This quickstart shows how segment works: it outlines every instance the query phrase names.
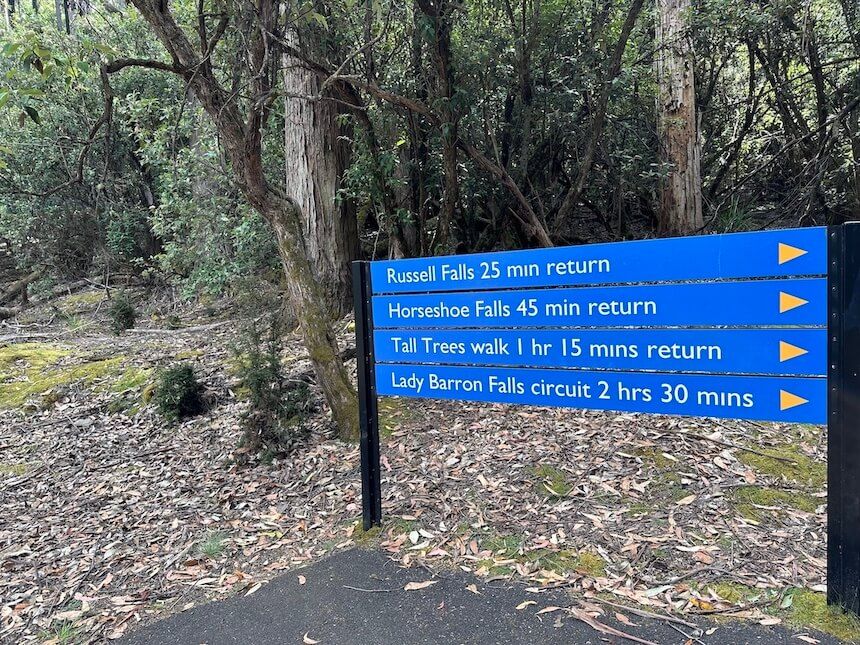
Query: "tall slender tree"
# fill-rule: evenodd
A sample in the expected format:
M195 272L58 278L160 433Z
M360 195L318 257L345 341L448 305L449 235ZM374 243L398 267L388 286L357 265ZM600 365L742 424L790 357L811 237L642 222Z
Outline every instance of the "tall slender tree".
M666 235L690 234L704 227L701 188L701 150L698 132L694 71L695 63L691 35L691 0L657 0L656 33L656 72L658 83L657 107L660 156L667 169L667 173L660 185L660 203L658 211L658 230Z

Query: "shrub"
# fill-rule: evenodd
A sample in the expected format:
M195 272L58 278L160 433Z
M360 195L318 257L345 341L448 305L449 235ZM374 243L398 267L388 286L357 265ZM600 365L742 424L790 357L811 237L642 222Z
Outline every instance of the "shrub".
M153 398L160 413L169 420L176 420L198 414L203 411L204 407L201 392L202 388L197 379L193 366L186 364L181 364L165 370L160 374Z
M291 380L286 377L281 357L282 340L284 326L282 317L275 312L270 317L267 325L262 330L256 321L250 322L242 335L241 344L233 349L236 359L241 386L249 401L249 408L243 418L244 433L242 444L250 452L259 452L269 456L285 453L294 447L298 439L307 434L306 420L313 408L313 401L308 384L301 380Z
M111 329L116 335L120 335L124 331L134 327L137 317L136 311L128 296L125 292L119 292L112 300L108 312L111 323Z

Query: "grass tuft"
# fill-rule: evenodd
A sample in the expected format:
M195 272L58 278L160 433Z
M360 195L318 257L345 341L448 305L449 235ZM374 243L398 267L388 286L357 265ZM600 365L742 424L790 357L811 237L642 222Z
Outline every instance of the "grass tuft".
M226 546L226 542L228 538L227 534L222 531L215 531L208 534L198 546L198 551L201 555L212 559L216 559L222 555Z

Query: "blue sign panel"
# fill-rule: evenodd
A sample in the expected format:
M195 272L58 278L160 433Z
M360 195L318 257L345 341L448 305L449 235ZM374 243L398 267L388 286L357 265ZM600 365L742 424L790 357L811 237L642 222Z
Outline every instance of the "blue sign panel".
M382 395L565 407L602 410L821 424L826 421L827 380L822 378L787 378L756 376L723 376L510 368L380 364L376 368L377 394Z
M827 272L826 227L703 236L484 254L374 262L371 266L372 293L394 293L477 290L569 286L637 282L658 282L823 275Z
M601 288L572 288L517 291L450 293L423 295L379 296L372 299L373 320L375 328L583 327L752 326L823 326L826 322L827 301L826 279L814 279L629 286Z
M825 376L827 367L826 347L827 333L825 329L742 329L704 330L668 329L656 330L488 330L377 330L374 334L374 349L377 362L507 366L516 367L544 367L722 373Z

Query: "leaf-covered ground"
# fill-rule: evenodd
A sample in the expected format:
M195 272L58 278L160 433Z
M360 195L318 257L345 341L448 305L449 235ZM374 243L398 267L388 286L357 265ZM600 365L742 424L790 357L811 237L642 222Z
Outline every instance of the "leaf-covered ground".
M333 440L324 410L312 420L313 435L290 455L269 463L237 458L243 402L235 394L229 349L236 325L184 317L165 329L163 317L117 338L103 332L99 298L91 296L79 318L34 321L0 331L0 642L72 642L121 637L142 622L231 594L249 594L282 571L356 545L381 549L399 562L438 573L456 567L523 585L523 600L547 587L567 586L578 599L595 597L652 611L740 616L768 624L799 624L801 640L815 641L813 627L824 628L843 638L857 637L856 622L824 608L826 438L821 428L470 404L388 400L382 404L384 528L361 532L358 447ZM182 360L193 362L203 378L212 407L204 416L176 425L166 424L144 400L157 369ZM296 337L287 343L291 371L309 369Z

